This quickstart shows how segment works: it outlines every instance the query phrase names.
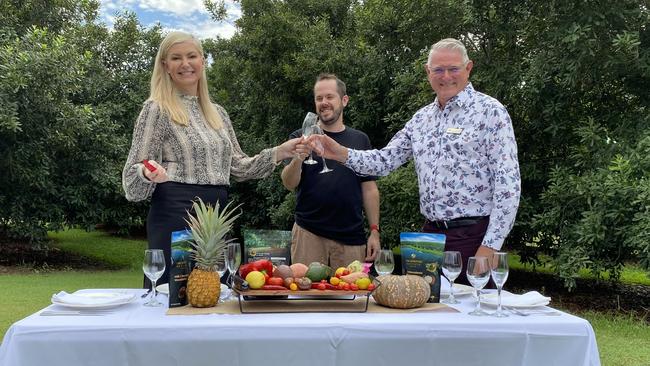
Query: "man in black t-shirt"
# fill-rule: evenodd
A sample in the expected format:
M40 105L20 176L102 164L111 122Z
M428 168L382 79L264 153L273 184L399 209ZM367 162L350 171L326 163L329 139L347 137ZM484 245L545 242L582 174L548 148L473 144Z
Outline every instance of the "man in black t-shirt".
M308 264L315 261L327 264L334 268L343 267L355 260L364 261L373 261L380 249L379 226L379 193L374 177L360 176L349 169L333 161L327 160L327 164L333 171L326 173L320 173L323 168L322 159L314 154L317 164L311 165L302 163L309 154L298 154L284 168L281 175L283 184L289 190L296 190L297 202L292 237L291 256L294 263L298 262ZM343 122L343 108L347 105L349 98L346 94L345 84L333 74L320 74L314 86L315 107L319 117L319 125L326 134L344 146L362 150L371 149L370 141L365 133L345 126ZM369 226L370 235L366 238L364 227L363 210L365 211ZM302 136L302 129L291 133L292 138Z

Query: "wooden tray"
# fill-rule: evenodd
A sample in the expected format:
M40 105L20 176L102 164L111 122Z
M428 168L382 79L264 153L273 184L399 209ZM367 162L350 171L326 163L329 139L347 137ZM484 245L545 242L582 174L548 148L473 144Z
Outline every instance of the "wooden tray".
M238 296L239 305L241 313L281 313L294 312L298 313L313 312L366 312L367 310L370 297L373 291L365 290L322 290L316 289L292 291L288 289L284 290L255 290L251 289L243 290L234 287L235 292ZM259 307L256 311L253 306L244 306L260 302L268 302L270 301L282 301L284 306L277 306L271 310L269 307ZM371 277L372 282L376 285L375 290L382 284L375 279ZM365 301L353 301L359 297L365 297ZM328 301L328 305L327 309L323 309L324 301ZM301 302L301 306L290 306L295 302ZM314 303L313 307L308 306L309 303Z

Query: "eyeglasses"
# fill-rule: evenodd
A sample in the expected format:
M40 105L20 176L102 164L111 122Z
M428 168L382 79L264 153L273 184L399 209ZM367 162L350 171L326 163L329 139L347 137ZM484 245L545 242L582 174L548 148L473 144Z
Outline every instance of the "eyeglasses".
M429 66L427 66L430 72L434 74L436 76L444 76L447 71L450 75L454 75L454 76L459 74L463 68L462 66L439 67L432 68Z

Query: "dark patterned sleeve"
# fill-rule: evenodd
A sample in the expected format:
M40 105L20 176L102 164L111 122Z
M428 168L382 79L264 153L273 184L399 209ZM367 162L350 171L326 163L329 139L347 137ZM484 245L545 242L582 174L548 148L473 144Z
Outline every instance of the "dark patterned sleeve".
M521 190L521 183L517 152L517 147L512 124L509 114L503 106L499 104L490 112L488 135L488 144L487 148L489 169L494 173L494 183L493 206L488 227L485 235L482 244L499 251L513 226L519 204Z
M219 108L224 118L224 126L227 132L232 145L231 169L230 173L235 181L242 181L267 177L272 173L276 166L275 161L275 148L268 148L263 150L255 156L250 157L243 152L238 142L231 122L227 114L223 108Z
M344 163L355 172L366 175L381 176L385 176L400 167L412 157L411 122L409 122L404 128L397 133L385 147L379 150L361 150L349 149L348 160Z
M157 103L152 101L146 101L135 123L130 151L122 173L122 183L126 198L130 201L141 201L150 197L155 187L155 183L151 182L144 176L142 160L149 159L160 161L162 143L164 138L164 117Z

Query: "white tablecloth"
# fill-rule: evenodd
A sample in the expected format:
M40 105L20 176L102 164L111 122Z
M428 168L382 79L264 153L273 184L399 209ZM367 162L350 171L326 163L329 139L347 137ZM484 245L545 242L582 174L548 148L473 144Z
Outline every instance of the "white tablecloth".
M454 365L598 366L600 362L593 329L586 320L564 313L560 316L511 316L507 318L477 317L466 315L476 305L472 296L463 296L457 308L462 313L332 313L165 316L166 307L152 308L142 306L142 300L119 307L112 313L100 316L40 316L36 313L11 325L0 348L0 366L138 365L164 366L239 365L270 366L283 365L367 365L371 366ZM47 309L61 309L53 305ZM159 295L161 300L166 300L165 295Z

